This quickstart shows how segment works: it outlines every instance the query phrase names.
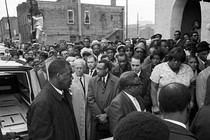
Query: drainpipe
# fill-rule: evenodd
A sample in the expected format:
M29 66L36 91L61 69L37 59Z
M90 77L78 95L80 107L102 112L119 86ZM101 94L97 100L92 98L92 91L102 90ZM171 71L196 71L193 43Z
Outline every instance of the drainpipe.
M81 14L81 2L82 1L78 0L78 18L79 32L79 40L81 40L82 34L82 27Z

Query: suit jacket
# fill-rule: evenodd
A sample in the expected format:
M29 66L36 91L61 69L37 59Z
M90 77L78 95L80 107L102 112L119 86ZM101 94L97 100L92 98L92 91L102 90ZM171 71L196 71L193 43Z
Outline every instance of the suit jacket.
M108 77L106 84L106 86L105 87L100 77L96 76L92 78L91 79L89 83L88 90L88 94L87 96L88 100L88 104L90 108L92 116L95 117L95 116L100 114L107 113L107 111L112 100L115 98L119 91L119 79L115 76L110 73L107 74L109 74Z
M38 140L80 140L79 135L75 117L74 114L72 103L72 98L68 91L66 90L65 92L66 98L64 99L61 94L57 92L53 86L48 82L42 90L37 96L34 100L29 109L27 113L27 120L29 136L29 139Z
M150 82L151 84L150 78L150 74L146 71L142 69L140 75L141 76L139 76L143 86L142 85L142 90L140 94L141 97L143 98L145 107L147 111L150 111L151 109L152 104L151 100L150 91Z
M96 69L95 69L91 76L92 77L96 76L97 74L97 73ZM89 75L89 70L88 67L84 73Z
M80 140L82 140L89 139L90 131L90 118L91 116L89 108L87 106L87 99L88 85L91 78L92 77L86 74L83 75L85 90L85 92L84 93L83 87L78 76L74 73L72 74L73 78L71 87L72 95L72 100L74 111L80 136ZM85 130L87 130L87 139L85 135L85 134Z
M209 118L210 114L210 86L209 88L210 82L210 75L207 80L207 83L206 84L208 85L206 89L205 103L204 104L201 108L196 115L196 116L193 121L190 129L193 134L197 137L197 140L210 140L210 122Z
M113 134L115 128L121 119L125 117L128 114L134 111L138 111L137 110L135 106L128 96L122 91L112 100L110 107L108 111L108 115L110 124L110 133ZM140 106L142 111L144 111L144 104L143 99L139 96L140 97L136 98L139 103Z
M169 121L165 121L165 122L169 129L170 133L170 135L169 140L196 140L196 137L189 131L181 126L178 125L170 122Z

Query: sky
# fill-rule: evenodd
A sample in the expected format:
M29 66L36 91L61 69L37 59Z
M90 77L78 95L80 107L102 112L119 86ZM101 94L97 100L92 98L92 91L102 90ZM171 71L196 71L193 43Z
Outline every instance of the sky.
M137 22L137 12L139 15L139 19L140 21L144 20L148 20L153 22L154 24L155 8L155 0L128 0L128 23L131 24L136 24ZM27 1L25 0L7 0L8 9L9 13L9 16L17 16L16 7L23 2ZM99 4L106 5L110 5L110 1L112 0L81 0L82 3ZM6 11L5 4L5 0L0 0L0 19L7 16ZM126 0L116 0L117 6L125 6L126 4ZM43 0L46 1L56 1L54 0Z

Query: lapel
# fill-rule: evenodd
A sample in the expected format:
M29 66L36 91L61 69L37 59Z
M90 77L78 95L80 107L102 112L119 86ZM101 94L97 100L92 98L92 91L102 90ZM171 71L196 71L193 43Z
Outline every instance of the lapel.
M126 101L129 105L129 108L130 106L133 111L137 111L136 107L135 106L128 96L122 91L122 95Z
M105 87L100 77L98 75L97 77L97 82L100 87L103 91L105 91ZM108 82L108 81L107 80L107 82Z
M75 79L73 79L78 87L78 88L82 90L79 91L82 91L78 93L82 94L82 96L84 96L84 92L83 87L78 76L77 77L76 73L73 73L73 78ZM86 87L85 76L83 76L84 80L84 84Z

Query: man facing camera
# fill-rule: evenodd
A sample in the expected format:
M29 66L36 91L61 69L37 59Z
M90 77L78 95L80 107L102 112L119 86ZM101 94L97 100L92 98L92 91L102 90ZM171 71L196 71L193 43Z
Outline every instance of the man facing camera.
M166 124L169 128L170 132L170 136L169 140L195 140L196 138L191 132L186 129L186 125L188 121L189 117L190 109L191 108L190 103L191 99L191 95L190 91L185 85L177 83L171 83L161 88L159 95L159 106Z
M128 114L131 112L136 111L144 111L144 104L143 100L140 96L139 93L141 92L142 84L139 77L138 77L136 73L132 71L127 71L129 72L124 72L120 77L119 84L122 91L115 97L111 103L110 107L108 111L109 120L110 124L110 131L112 135L113 133L115 128L122 118L123 118Z

